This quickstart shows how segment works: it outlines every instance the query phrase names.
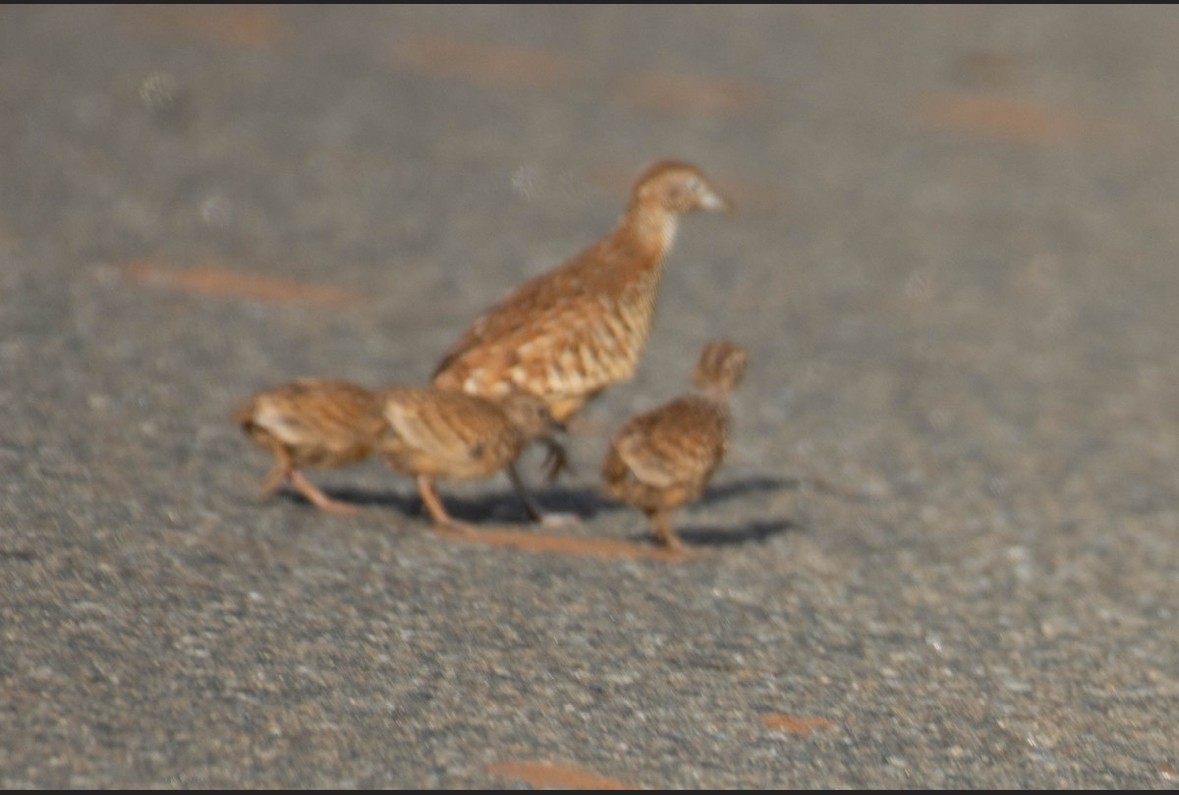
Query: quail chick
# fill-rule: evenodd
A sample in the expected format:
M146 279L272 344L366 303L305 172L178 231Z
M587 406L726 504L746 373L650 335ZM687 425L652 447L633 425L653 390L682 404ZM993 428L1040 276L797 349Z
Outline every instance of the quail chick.
M682 542L669 523L670 516L680 505L698 499L727 452L728 440L728 396L740 381L745 371L747 356L743 348L729 341L713 341L704 346L693 374L695 391L630 419L616 433L602 466L602 477L606 493L643 511L648 518L653 535L674 551L682 548Z
M525 497L515 466L516 460L528 442L537 439L547 444L559 467L564 459L564 451L551 435L556 426L546 404L535 396L514 394L495 401L472 395L426 387L390 387L379 393L388 426L381 439L379 452L385 456L392 470L415 478L423 501L437 528L470 532L472 527L451 518L436 491L435 481L439 479L475 479L488 477L505 468L519 494ZM526 498L525 504L531 518L540 520L540 511Z
M632 376L649 334L665 258L673 243L680 215L696 210L728 210L728 203L693 165L665 160L648 167L635 184L629 205L618 224L608 235L559 267L522 284L475 322L444 356L434 372L433 384L438 387L497 399L515 391L533 394L546 401L556 421L563 422L603 389Z
M251 439L272 452L277 464L264 479L261 494L266 497L274 493L286 479L313 504L324 510L337 513L352 513L356 507L329 498L299 471L304 467L337 468L359 462L371 455L386 425L380 402L372 392L354 384L338 380L303 378L273 389L258 392L236 411L234 419Z

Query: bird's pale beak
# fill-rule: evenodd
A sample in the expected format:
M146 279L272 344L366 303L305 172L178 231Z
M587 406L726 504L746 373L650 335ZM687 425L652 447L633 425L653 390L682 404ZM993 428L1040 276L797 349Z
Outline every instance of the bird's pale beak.
M717 211L731 214L733 210L732 203L725 197L714 190L708 190L701 196L699 205L701 209L708 211Z

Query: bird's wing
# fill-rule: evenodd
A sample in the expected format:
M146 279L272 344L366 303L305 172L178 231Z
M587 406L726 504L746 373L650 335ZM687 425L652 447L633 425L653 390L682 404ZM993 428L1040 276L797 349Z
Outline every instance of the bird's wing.
M696 483L708 478L724 454L725 434L723 419L715 412L693 400L677 400L631 420L619 433L614 445L619 455L640 482L658 488L666 488L677 484Z
M527 314L514 315L494 324L494 334L477 327L446 357L436 370L434 384L449 388L468 389L467 379L473 379L479 394L497 395L497 385L510 384L525 391L544 395L563 394L581 395L589 393L629 376L633 369L633 358L626 346L616 343L606 302L593 295L580 294L563 297L551 305Z
M423 455L444 465L460 465L482 457L489 446L496 445L506 432L507 425L502 413L494 405L465 394L409 388L387 391L383 411L391 432L405 451Z
M435 370L435 375L444 371L470 351L524 336L550 331L554 323L567 322L565 318L578 312L578 308L588 296L580 284L575 271L570 271L575 262L541 275L519 286L477 319L448 351Z
M461 455L466 446L461 436L456 432L454 422L443 422L436 407L423 400L387 400L384 413L392 431L408 448L445 458Z
M372 393L358 386L344 382L314 379L299 379L279 389L255 396L251 420L285 444L296 446L312 444L335 448L347 448L373 440L385 424L379 404Z
M608 237L556 269L525 282L478 319L449 350L434 371L434 384L451 389L471 389L482 394L499 394L506 382L533 393L586 395L627 377L633 372L636 350L626 341L635 336L634 324L645 329L638 335L644 338L649 319L624 316L618 298L636 287L642 289L643 277L658 260L658 253L630 247Z

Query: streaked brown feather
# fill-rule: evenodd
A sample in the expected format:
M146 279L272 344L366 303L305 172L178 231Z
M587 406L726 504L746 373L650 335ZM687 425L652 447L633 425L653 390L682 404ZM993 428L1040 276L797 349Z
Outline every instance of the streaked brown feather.
M381 441L381 450L394 468L405 474L460 479L470 479L486 477L502 469L516 459L527 440L525 433L511 422L507 413L495 402L472 395L429 388L395 387L381 392L389 428Z

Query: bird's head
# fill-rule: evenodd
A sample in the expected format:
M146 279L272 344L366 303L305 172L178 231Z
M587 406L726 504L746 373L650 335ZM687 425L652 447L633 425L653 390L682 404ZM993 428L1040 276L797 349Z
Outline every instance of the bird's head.
M533 439L545 437L563 428L554 418L547 403L540 398L530 394L520 392L507 395L499 403L510 423L527 439Z
M633 189L632 204L658 208L671 213L680 214L698 210L731 212L731 202L713 187L697 168L684 162L665 160L649 166L638 179Z
M693 384L707 394L717 397L725 397L739 384L744 375L747 362L747 353L742 346L727 340L715 340L709 342L703 347L692 377Z

